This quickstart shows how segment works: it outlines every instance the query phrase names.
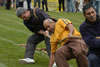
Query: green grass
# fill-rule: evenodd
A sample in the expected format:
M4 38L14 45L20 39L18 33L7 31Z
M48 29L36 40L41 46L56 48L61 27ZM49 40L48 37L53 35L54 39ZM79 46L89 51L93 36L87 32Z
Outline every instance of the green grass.
M19 45L21 44L25 44L27 39L32 33L23 25L22 20L16 17L15 10L13 9L9 10L5 10L5 8L0 7L0 67L48 67L49 59L49 57L45 54L41 52L37 51L35 53L35 59L36 63L34 64L20 64L18 61L18 59L24 58L25 48L20 47ZM49 15L58 19L59 18L66 18L72 21L73 25L78 29L80 24L81 24L84 19L84 16L83 18L82 13L74 13L58 12L48 12ZM76 64L75 60L71 60L70 62L69 60L69 64L72 66L70 67L77 67ZM43 41L42 43L40 43L37 47L41 48L44 47L45 47L45 45Z

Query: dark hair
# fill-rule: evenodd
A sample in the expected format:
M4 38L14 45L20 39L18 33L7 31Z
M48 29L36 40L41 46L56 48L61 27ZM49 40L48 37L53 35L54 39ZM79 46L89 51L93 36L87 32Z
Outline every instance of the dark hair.
M50 17L50 19L51 19L55 22L57 22L57 19L53 17Z
M84 5L83 8L83 14L85 14L85 11L90 8L92 8L90 7L94 8L95 11L95 9L93 5L90 3L88 3Z

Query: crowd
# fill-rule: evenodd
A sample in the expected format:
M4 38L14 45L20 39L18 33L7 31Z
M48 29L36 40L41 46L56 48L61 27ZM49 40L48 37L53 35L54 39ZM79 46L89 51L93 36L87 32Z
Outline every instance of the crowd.
M2 6L6 6L6 9L10 10L11 7L13 7L17 9L19 7L24 7L24 2L27 2L27 8L30 9L31 9L31 0L0 0L0 5ZM42 0L42 9L44 10L44 5L46 7L46 11L48 11L47 0ZM36 4L38 3L38 8L40 8L41 6L41 0L34 0L34 7L37 7Z
M59 4L59 11L61 11L61 3L62 5L63 11L65 11L65 7L66 7L66 11L69 12L76 12L81 11L81 8L79 7L83 7L85 4L90 3L96 8L96 12L99 13L100 11L100 0L58 0ZM66 5L64 5L65 2Z
M63 8L63 11L70 12L77 12L82 10L83 5L87 4L85 3L90 3L96 8L96 12L99 13L100 9L100 0L58 0L59 7L59 11L61 11ZM23 3L26 2L27 2L27 8L30 9L31 8L31 4L30 6L32 0L0 0L1 2L0 1L1 5L6 5L6 9L10 9L10 7L15 7L16 5L16 8L21 7L23 7ZM33 0L34 2L34 7L42 8L44 11L44 7L45 8L47 12L48 10L48 0ZM36 5L38 2L38 6ZM42 3L42 7L41 6ZM11 6L11 4L12 4L12 5Z

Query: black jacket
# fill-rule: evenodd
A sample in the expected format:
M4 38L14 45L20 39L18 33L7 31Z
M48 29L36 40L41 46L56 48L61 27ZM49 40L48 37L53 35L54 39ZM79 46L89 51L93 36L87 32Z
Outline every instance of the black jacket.
M35 14L38 16L36 18L33 14L33 10L35 9L31 10L33 9L30 10L31 16L29 20L28 21L24 21L24 25L31 31L35 33L39 33L37 32L41 30L45 30L45 28L43 26L43 21L48 18L49 18L48 14L38 8L35 10Z
M100 39L96 39L96 37L100 37L100 17L97 16L97 18L96 22L93 23L95 24L92 24L88 21L87 20L80 25L80 32L84 40L89 47L89 52L91 52L95 53L100 54Z

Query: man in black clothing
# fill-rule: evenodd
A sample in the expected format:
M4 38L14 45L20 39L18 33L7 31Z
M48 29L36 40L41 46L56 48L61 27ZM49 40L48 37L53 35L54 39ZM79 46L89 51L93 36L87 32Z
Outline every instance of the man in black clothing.
M27 3L28 9L31 9L30 2L31 4L31 0L27 0Z
M85 18L85 21L81 24L79 30L80 28L80 32L84 41L85 41L89 48L88 58L89 62L90 65L88 66L93 67L100 67L100 39L97 38L100 37L100 18L96 12L95 8L90 4L86 4L85 6L84 4L83 10L83 14Z
M65 11L65 9L64 0L58 0L59 4L59 11L61 11L61 4L63 8L63 11Z
M6 7L6 9L10 10L11 2L11 0L7 0Z
M35 62L34 59L34 54L37 44L44 40L45 40L46 47L49 57L50 55L50 49L51 49L50 45L49 38L44 36L42 33L44 30L45 32L45 28L43 26L43 21L48 18L51 18L47 15L49 14L47 14L43 11L38 8L31 10L33 9L28 10L24 8L20 7L16 10L16 12L17 16L22 19L23 19L24 23L25 26L32 32L34 32L34 34L33 34L28 38L27 42L25 55L24 59L22 59L18 60L22 63L34 63Z
M47 12L48 11L47 0L42 0L42 8L44 11L44 4Z

